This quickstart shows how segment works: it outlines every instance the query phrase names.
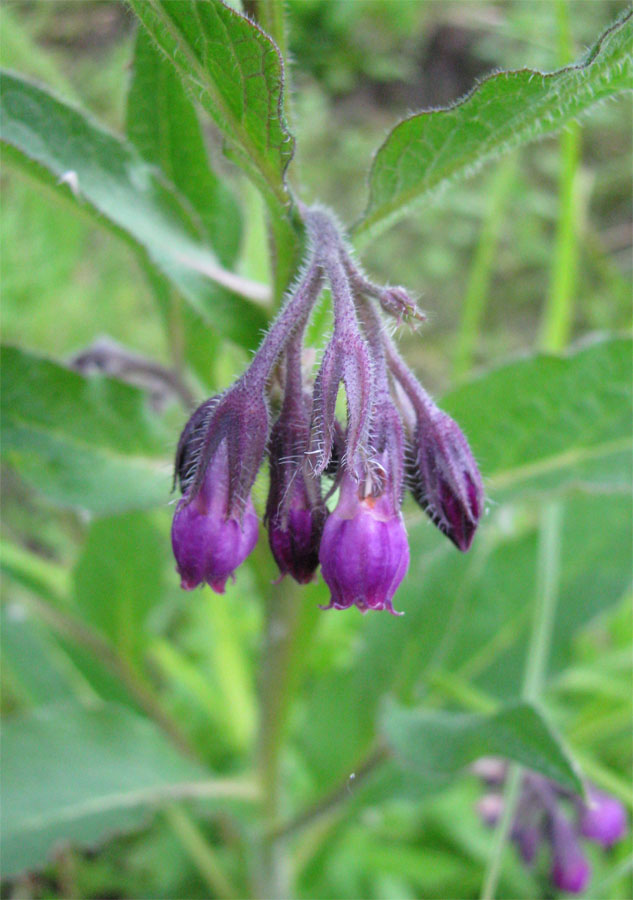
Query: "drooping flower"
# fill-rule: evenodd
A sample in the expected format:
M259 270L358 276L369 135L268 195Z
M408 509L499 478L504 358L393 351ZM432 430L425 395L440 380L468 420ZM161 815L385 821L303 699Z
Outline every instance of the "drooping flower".
M270 483L265 520L268 530L270 547L282 577L287 574L303 585L312 580L319 563L319 546L328 510L321 495L320 477L303 465L308 444L310 424L309 402L303 394L300 371L301 342L298 338L287 354L285 395L282 410L272 430L268 452L270 463Z
M469 547L483 507L482 481L459 426L432 404L420 384L399 359L383 327L377 307L405 322L424 318L404 288L372 285L354 262L335 221L325 210L300 206L308 239L308 259L296 286L290 292L247 370L226 392L203 403L186 424L177 450L176 471L183 496L173 518L172 543L183 587L189 589L206 581L219 591L256 544L258 522L250 495L265 455L270 459L270 486L265 517L271 550L281 572L304 584L312 579L319 561L331 593L330 608L393 609L392 599L408 568L409 550L401 508L404 489L404 428L401 414L393 401L390 375L402 384L415 411L415 423L408 431L415 447L410 476L412 492L439 526L463 551ZM331 289L335 325L309 395L300 369L303 334L324 283ZM281 413L271 429L271 389L283 357L286 361L285 393ZM330 517L319 485L323 474L334 477L341 496ZM346 422L337 418L337 397L342 383L347 401Z
M320 559L323 576L331 592L331 600L328 608L343 609L355 605L363 612L370 610L387 610L394 613L392 599L408 568L409 552L406 530L401 512L394 505L389 492L385 491L377 497L371 495L359 496L359 486L350 475L344 474L341 482L339 503L326 522L320 549Z
M575 893L583 892L591 876L591 867L588 860L582 850L575 831L566 818L555 810L550 820L552 855L551 877L553 882L559 889Z
M258 521L250 496L240 514L232 514L229 507L229 475L227 450L224 442L218 449L207 467L201 486L191 496L186 495L179 501L172 525L172 544L182 587L188 591L206 581L216 593L224 593L226 582L253 549L257 540L258 530Z

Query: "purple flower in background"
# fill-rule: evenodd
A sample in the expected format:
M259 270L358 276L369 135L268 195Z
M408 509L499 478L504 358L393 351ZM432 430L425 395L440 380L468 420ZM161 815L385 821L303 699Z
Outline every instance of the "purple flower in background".
M574 893L581 893L587 885L591 874L591 867L581 848L576 831L565 817L555 809L550 815L550 839L552 850L552 860L551 877L553 882L559 889Z
M627 829L627 819L624 807L616 798L592 787L589 791L589 803L582 805L580 817L580 829L583 836L596 842L607 848L622 839Z
M542 845L549 845L551 864L548 877L559 890L574 893L581 893L588 884L591 874L591 866L583 850L582 838L588 839L604 847L609 847L622 838L628 829L625 810L617 799L590 785L587 802L560 787L555 783L532 772L526 772L522 779L519 798L511 828L511 838L525 864L531 867L537 860L537 852ZM478 802L477 809L479 816L486 825L495 826L500 818L503 807L502 791L507 768L502 761L491 758L483 758L473 765L473 772L485 782L489 790Z

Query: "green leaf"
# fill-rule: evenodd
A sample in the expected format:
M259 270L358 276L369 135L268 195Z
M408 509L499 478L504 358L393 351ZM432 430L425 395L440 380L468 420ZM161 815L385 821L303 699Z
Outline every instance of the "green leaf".
M121 516L105 518L92 523L74 573L74 591L76 603L84 618L107 637L119 654L134 663L138 663L147 640L146 619L152 607L160 601L163 595L166 548L164 539L146 513L131 513Z
M166 436L157 419L149 414L143 392L113 379L98 376L84 377L56 363L7 345L3 350L2 381L2 438L6 460L26 479L53 501L61 506L87 509L99 515L149 507L166 502L169 492L169 474L163 455L167 444Z
M445 397L441 404L459 423L469 440L482 471L488 492L494 501L519 494L558 491L572 487L604 492L629 491L631 484L631 390L633 370L632 343L627 337L596 342L561 357L540 355L514 362L484 375Z
M160 168L188 201L199 219L205 235L218 254L221 263L226 266L234 265L239 247L241 232L240 211L231 193L210 167L202 133L195 109L188 97L174 68L154 46L146 31L141 28L138 32L134 60L133 74L127 101L127 136L147 162ZM217 354L218 334L204 325L204 321L191 305L183 303L172 285L153 268L145 267L147 276L157 301L167 334L172 334L180 321L184 356L204 384L208 384L211 373L210 361Z
M386 705L381 721L381 728L397 759L406 767L428 778L447 781L475 759L487 755L501 756L519 763L553 780L576 793L583 794L582 783L574 764L556 735L540 713L533 705L523 702L509 705L492 715L468 714L445 711L410 710L391 702Z
M144 26L178 71L186 86L214 120L226 138L228 155L244 169L280 207L289 207L290 199L284 182L285 171L294 153L294 141L287 128L283 112L283 61L275 44L258 26L219 0L131 0L132 6Z
M3 72L0 76L1 139L4 145L4 159L16 164L39 183L49 188L126 240L172 282L206 322L228 337L249 347L256 345L266 318L261 309L237 294L232 294L200 274L200 270L218 269L217 257L206 242L200 218L193 215L189 204L156 168L145 161L134 148L102 128L80 110L66 104L42 88L11 73Z
M538 534L534 527L526 533L505 535L474 571L461 561L446 559L444 569L425 577L417 570L420 583L424 577L424 600L420 611L414 613L413 629L425 623L438 642L446 631L446 620L451 619L450 639L444 644L444 666L471 680L496 697L508 698L516 695L525 665L532 604L535 596ZM556 613L547 669L548 678L563 670L570 660L573 639L582 627L619 602L630 583L632 556L632 533L629 497L606 497L579 494L565 500L562 525L560 576ZM403 607L407 609L416 602L415 577L402 598ZM449 611L445 598L447 582L452 585Z
M396 125L376 154L370 174L370 199L363 218L356 227L355 233L360 241L374 236L409 211L412 205L453 181L473 173L484 163L528 142L553 133L597 103L633 86L633 13L627 12L600 37L583 62L549 74L526 70L499 73L488 77L463 100L450 108L415 114Z
M26 609L18 602L3 603L0 615L0 639L2 650L2 663L3 679L7 678L12 687L28 705L39 705L73 698L79 679L78 673L72 678L72 666L47 632L32 621Z
M186 93L174 68L157 49L144 29L139 29L136 42L132 78L127 100L127 136L147 162L158 166L170 181L190 203L194 212L199 217L205 236L214 248L223 265L229 266L234 263L239 249L241 229L240 211L231 192L210 167L206 148L195 108Z
M2 776L3 792L2 836L3 850L3 877L10 877L25 869L42 868L55 847L67 841L84 846L92 846L117 831L136 827L142 822L147 810L164 801L185 782L198 782L208 777L201 767L179 756L150 722L122 707L110 704L87 710L72 702L46 707L5 720L3 728Z

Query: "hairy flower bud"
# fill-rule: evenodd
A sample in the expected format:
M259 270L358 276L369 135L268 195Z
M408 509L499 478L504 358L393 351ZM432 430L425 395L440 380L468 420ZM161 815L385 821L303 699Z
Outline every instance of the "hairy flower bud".
M427 513L436 526L462 551L468 551L483 511L484 493L480 474L465 436L455 421L431 402L422 415L418 412L417 423L407 465L408 485L416 501Z
M268 529L270 546L282 576L288 574L301 584L310 582L319 563L318 552L327 510L320 491L320 479L304 469L303 459L307 446L309 431L309 417L302 398L298 397L297 403L286 405L272 430L269 448L270 470L270 484L265 521Z
M224 593L227 579L252 551L257 540L258 522L250 496L240 516L231 515L229 508L229 475L227 450L223 442L207 467L201 487L191 495L187 495L179 501L172 525L172 544L182 587L189 591L205 581L218 593Z
M350 475L344 474L341 481L340 498L336 508L327 521L324 529L319 555L323 576L331 592L331 600L328 608L345 609L355 604L361 611L386 609L393 613L392 599L409 566L409 551L406 530L402 516L390 490L385 490L377 497L370 495L360 498L358 485Z
M627 828L627 821L625 809L616 798L592 787L589 792L589 804L583 806L580 822L580 828L582 835L606 847L610 847L625 835Z

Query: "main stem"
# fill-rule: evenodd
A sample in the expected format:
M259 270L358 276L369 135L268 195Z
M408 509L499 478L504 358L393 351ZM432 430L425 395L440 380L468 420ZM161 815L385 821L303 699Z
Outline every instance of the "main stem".
M261 673L260 706L260 721L258 745L258 765L261 790L261 839L257 883L258 896L271 900L290 897L288 874L283 842L271 839L280 817L281 784L280 773L280 758L290 698L291 677L293 666L293 651L299 626L301 605L294 582L289 577L272 587L268 602Z

